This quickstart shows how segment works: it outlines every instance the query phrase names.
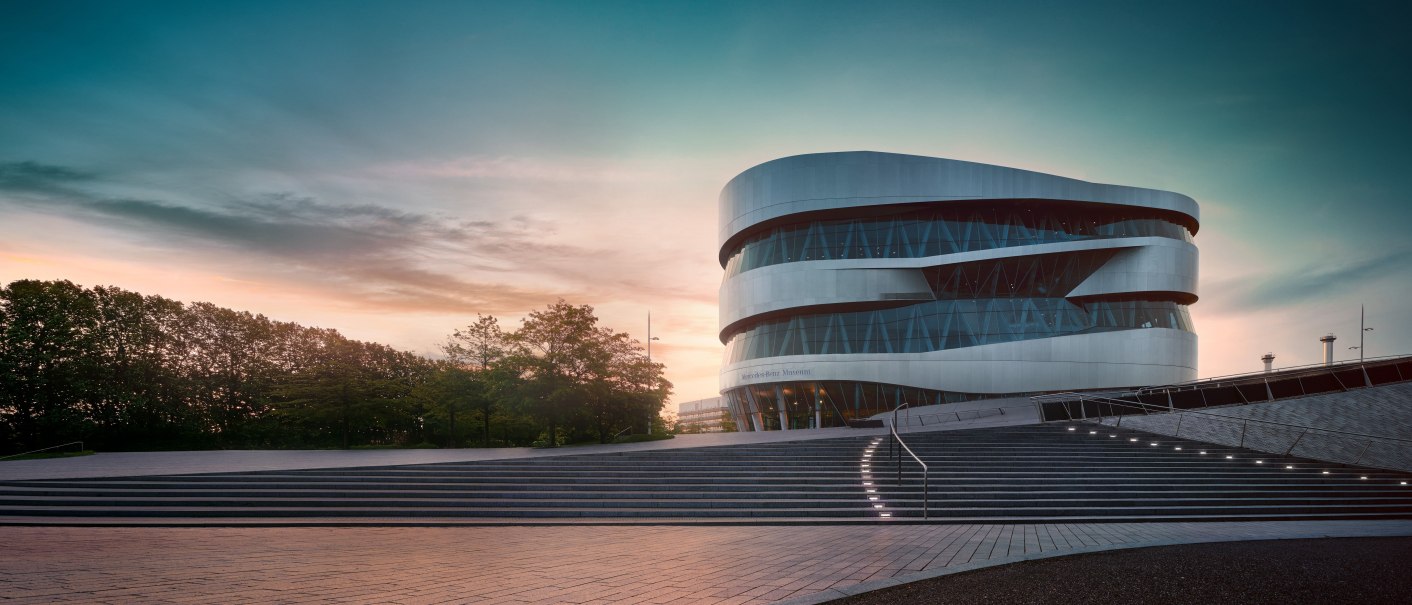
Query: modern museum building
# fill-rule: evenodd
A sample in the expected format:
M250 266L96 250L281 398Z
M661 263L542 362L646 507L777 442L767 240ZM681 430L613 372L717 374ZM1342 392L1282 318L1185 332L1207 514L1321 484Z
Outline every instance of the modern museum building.
M914 406L1067 391L1121 388L1186 382L1196 378L1197 340L1187 310L1197 299L1198 250L1192 241L1200 223L1196 201L1174 192L1089 182L1030 171L956 160L876 152L840 152L785 157L752 167L731 180L720 194L719 259L726 272L720 290L720 340L726 345L720 392L741 431L837 426L909 403Z

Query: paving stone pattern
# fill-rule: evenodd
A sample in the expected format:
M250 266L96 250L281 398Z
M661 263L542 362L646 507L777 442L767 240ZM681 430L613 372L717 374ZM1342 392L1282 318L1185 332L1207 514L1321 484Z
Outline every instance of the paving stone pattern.
M0 527L5 556L0 559L0 603L623 603L690 603L719 604L815 601L913 576L935 576L939 570L1109 548L1249 539L1412 535L1412 521L1324 521L1308 522L1153 523L783 527L779 526L699 527L669 526L625 527L353 528L116 528Z

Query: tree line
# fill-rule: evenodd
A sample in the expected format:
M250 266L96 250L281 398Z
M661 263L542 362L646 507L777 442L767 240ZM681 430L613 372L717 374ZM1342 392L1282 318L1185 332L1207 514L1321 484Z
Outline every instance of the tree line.
M67 281L18 280L0 289L0 452L12 453L81 440L92 450L417 446L436 447L555 445L587 441L608 442L625 433L641 435L652 431L671 389L660 363L648 362L638 341L600 325L591 307L559 301L529 314L518 329L503 330L494 316L483 316L449 336L438 360L348 338L331 329L308 327L201 302L189 304L111 287L84 288Z

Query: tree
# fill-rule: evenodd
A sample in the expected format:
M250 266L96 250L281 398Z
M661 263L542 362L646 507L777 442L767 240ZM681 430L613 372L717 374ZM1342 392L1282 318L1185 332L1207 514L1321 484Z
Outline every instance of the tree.
M484 399L484 387L474 373L466 368L450 362L441 362L414 388L413 397L426 404L426 409L434 413L444 411L448 422L447 447L455 448L460 446L461 441L456 422L457 411L478 403Z
M491 419L495 412L498 399L495 392L497 385L496 379L502 377L495 372L496 365L506 356L509 344L495 317L477 315L477 321L463 330L456 330L443 347L443 351L451 361L474 375L475 380L462 383L470 390L463 395L479 412L482 425L482 446L489 446L491 438ZM449 413L454 434L454 408Z
M404 366L407 360L387 347L347 340L330 333L323 354L315 364L296 374L287 377L273 390L279 399L276 406L280 416L317 434L334 430L340 437L341 448L350 448L352 432L359 429L365 437L375 431L385 434L399 428L397 403L405 403L412 386Z
M566 420L574 402L580 398L581 380L588 370L591 337L597 320L589 306L573 306L561 299L545 310L531 312L520 328L511 335L512 352L505 361L519 379L520 401L530 415L547 425L548 445L552 447L558 444L558 427Z
M728 410L724 410L721 412L720 423L723 432L737 432L738 430L734 417Z
M92 429L84 408L91 397L98 360L95 354L94 331L97 320L95 301L91 293L68 281L47 282L21 279L0 290L0 419L14 436L14 444L26 449L54 445L61 441L81 439Z
M425 381L435 366L425 359L381 345L351 341L332 330L305 327L203 303L184 304L157 296L145 296L113 287L85 289L66 281L18 280L0 289L0 449L16 451L77 440L106 449L221 446L238 447L293 443L311 434L322 439L341 432L345 445L356 440L406 441L422 434L424 413L410 387Z
M559 427L568 423L571 434L594 433L600 441L606 441L620 428L631 425L634 419L656 416L672 387L661 375L662 365L648 362L639 343L626 334L599 327L591 305L573 306L561 300L544 310L532 312L508 340L512 346L503 363L518 380L519 399L529 414L547 425L549 445L557 444Z

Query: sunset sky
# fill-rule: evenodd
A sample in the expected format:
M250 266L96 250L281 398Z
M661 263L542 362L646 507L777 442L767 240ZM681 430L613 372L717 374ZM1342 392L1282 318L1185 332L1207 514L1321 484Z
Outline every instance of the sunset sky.
M1192 2L632 2L11 2L0 17L0 280L63 279L234 307L431 355L452 330L489 313L513 329L524 314L558 299L595 306L605 325L643 338L652 311L655 359L665 362L679 401L715 395L722 345L717 339L717 195L730 177L762 161L803 152L877 150L987 162L1094 181L1173 190L1197 199L1202 211L1200 301L1190 309L1200 338L1200 377L1258 370L1262 353L1274 351L1278 367L1319 362L1319 335L1335 332L1340 357L1357 357L1358 304L1367 303L1370 356L1412 351L1412 68L1411 3Z

